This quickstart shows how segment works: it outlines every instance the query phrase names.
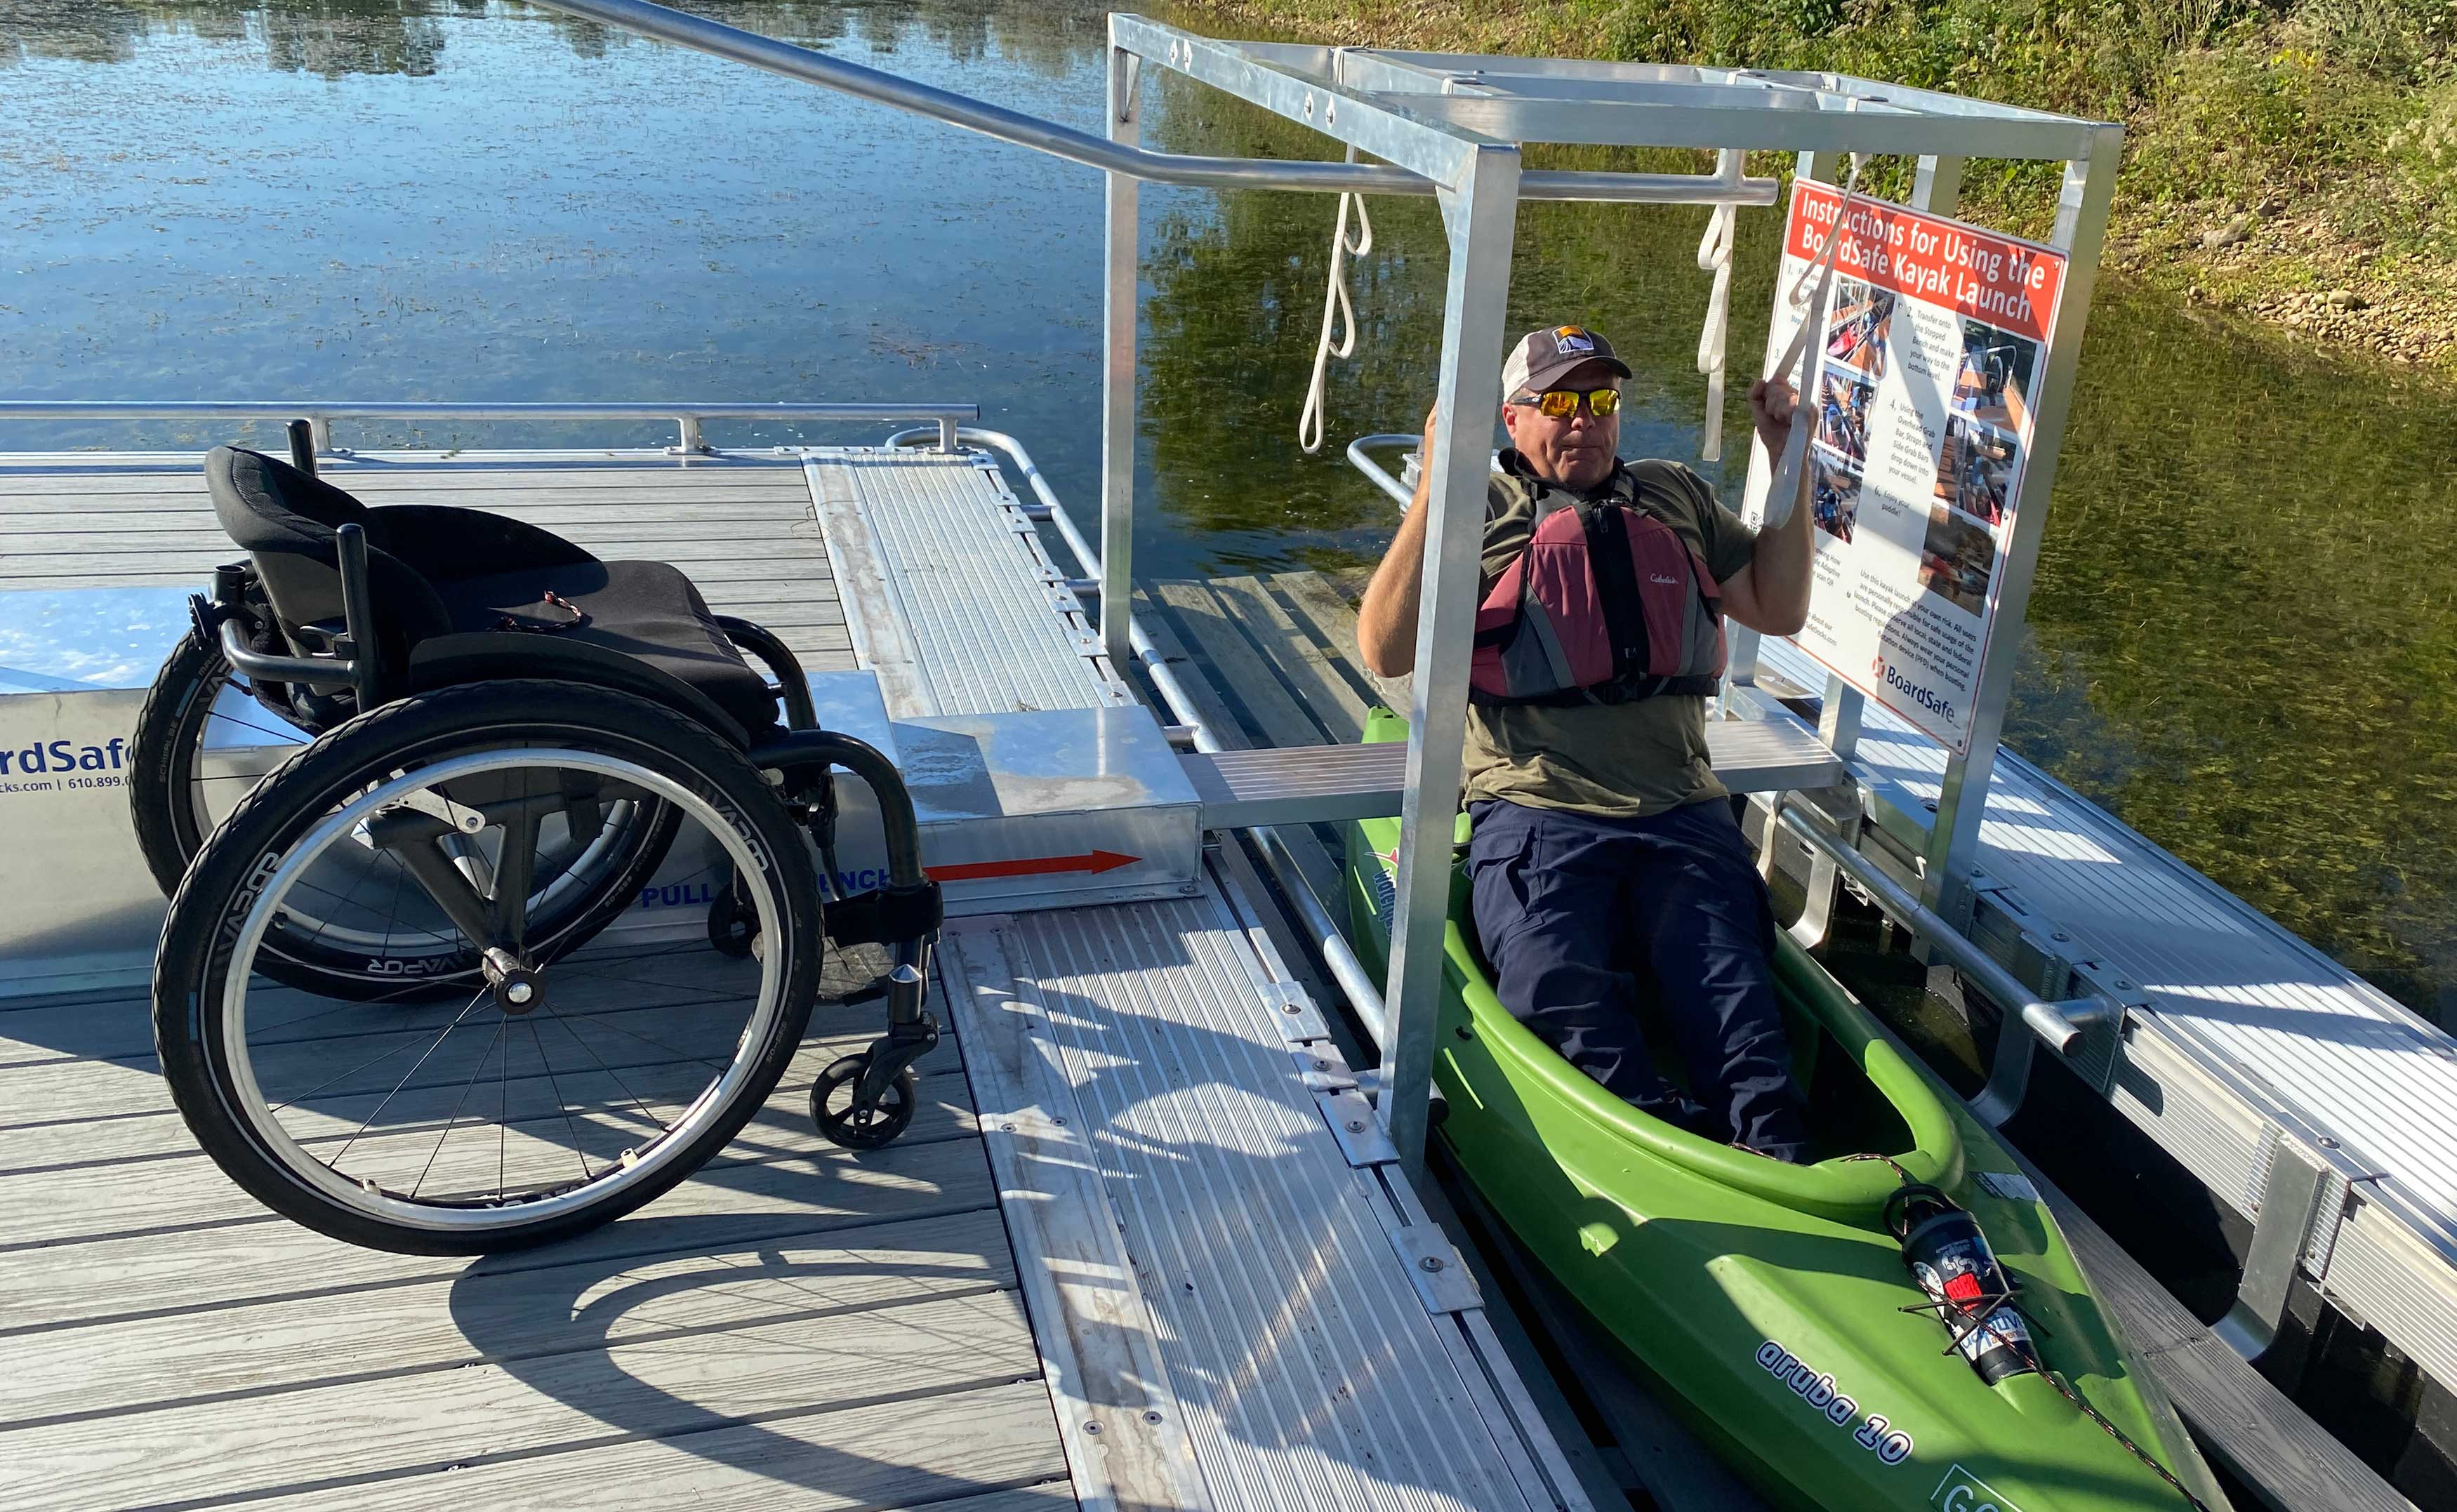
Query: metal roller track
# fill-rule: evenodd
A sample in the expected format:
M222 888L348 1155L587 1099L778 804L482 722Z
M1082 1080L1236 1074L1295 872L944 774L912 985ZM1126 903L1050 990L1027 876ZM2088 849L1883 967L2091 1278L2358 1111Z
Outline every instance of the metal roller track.
M1349 1092L1359 1134L1343 1137L1309 1081L1308 1068L1336 1062L1311 1005L1273 973L1213 883L1199 899L957 921L940 957L968 1056L1036 1059L1055 1073L1043 1099L1014 1108L1021 1129L1010 1130L996 1087L980 1087L984 1128L1006 1203L1044 1206L1084 1161L1095 1167L1166 1373L1169 1401L1152 1412L1183 1425L1212 1506L1249 1512L1346 1509L1544 1508L1586 1503L1533 1411L1503 1406L1523 1396L1486 1327L1464 1265L1407 1192L1360 1099ZM1078 1137L1061 1172L1044 1158L1052 1127ZM1020 1161L1001 1143L1011 1133L1045 1152L1042 1162ZM1464 1291L1446 1296L1419 1280L1454 1276ZM1067 1347L1100 1353L1074 1318Z
M2239 1213L2257 1218L2269 1145L2282 1138L2336 1180L2305 1247L2302 1272L2351 1315L2380 1330L2443 1384L2457 1388L2457 1041L2036 768L2007 752L1998 759L1981 829L1976 890L1982 938L2022 942L2134 1005L2126 1041L2103 1066L2109 1099ZM1944 752L1873 702L1852 761L1878 836L1918 855L1943 777ZM1765 667L1798 686L1822 687L1826 673L1787 642L1764 645Z
M1111 676L1071 591L1040 548L1034 528L986 457L851 450L811 453L806 466L857 642L900 640L915 675L909 688L882 678L890 715L898 718L1129 705L1132 692ZM884 659L887 648L874 643L868 659Z

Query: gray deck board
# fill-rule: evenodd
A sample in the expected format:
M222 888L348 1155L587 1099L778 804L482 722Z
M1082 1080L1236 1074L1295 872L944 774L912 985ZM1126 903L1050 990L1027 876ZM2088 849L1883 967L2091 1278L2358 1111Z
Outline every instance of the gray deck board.
M497 511L555 530L603 557L671 561L693 578L713 609L770 625L812 672L851 670L851 645L800 461L794 457L730 457L661 464L636 457L593 461L461 459L431 455L367 460L329 459L322 475L374 504L435 503ZM12 458L0 468L0 590L63 590L155 585L195 586L237 553L218 528L196 464L170 458L112 466L103 457Z
M296 1488L302 1480L331 1483L455 1461L477 1451L490 1456L595 1447L612 1437L664 1437L747 1418L805 1414L828 1405L852 1405L887 1390L976 1390L1029 1377L1037 1363L1018 1301L1003 1294L915 1302L889 1314L842 1316L818 1327L798 1321L503 1363L466 1363L455 1369L216 1403L206 1423L186 1404L10 1431L5 1440L14 1490L30 1503L60 1511L122 1506L133 1483L154 1501L233 1500Z
M345 1495L319 1489L245 1505L265 1512L430 1512L444 1506L494 1509L585 1508L590 1512L837 1512L891 1505L932 1512L1074 1512L1077 1502L1063 1479L1029 1484L1064 1472L1046 1429L1049 1412L1046 1391L1030 1382L953 1395L942 1417L918 1419L906 1404L891 1402L719 1428L672 1439L631 1439L589 1450L588 1481L577 1484L564 1457L473 1459L419 1477L349 1486ZM1014 1489L939 1500L951 1490L1000 1481L1028 1482Z
M713 1163L642 1212L560 1245L476 1261L359 1251L271 1215L229 1184L190 1141L143 1046L146 1005L128 995L0 1010L0 1081L14 1139L0 1183L0 1282L11 1303L0 1319L0 1454L12 1504L62 1509L178 1505L311 1507L943 1507L949 1512L1050 1512L1074 1501L953 1039L923 1065L921 1109L904 1140L860 1155L826 1145L809 1125L807 1092L816 1071L876 1031L877 1008L825 1008L769 1106ZM301 1014L300 1041L330 1051L383 1034ZM643 1014L672 1010L671 984L638 983L630 999Z

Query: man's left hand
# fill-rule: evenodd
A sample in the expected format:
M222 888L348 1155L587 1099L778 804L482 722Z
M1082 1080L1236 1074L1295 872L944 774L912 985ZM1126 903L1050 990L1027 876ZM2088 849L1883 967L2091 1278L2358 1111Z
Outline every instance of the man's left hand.
M1748 397L1756 431L1771 456L1780 457L1786 444L1797 400L1793 386L1782 380L1761 378L1750 385Z

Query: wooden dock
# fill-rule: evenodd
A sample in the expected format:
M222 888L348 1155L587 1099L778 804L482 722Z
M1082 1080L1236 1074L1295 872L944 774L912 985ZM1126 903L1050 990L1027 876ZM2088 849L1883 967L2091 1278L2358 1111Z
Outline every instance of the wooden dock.
M1075 1502L954 1039L925 1060L917 1124L890 1150L854 1154L821 1141L807 1111L815 1074L877 1033L880 1008L821 1006L799 1056L759 1118L699 1175L636 1215L563 1245L478 1261L376 1253L329 1241L272 1214L222 1178L178 1120L157 1071L143 994L0 1002L0 1484L11 1508L939 1508L949 1512L1048 1512ZM328 461L326 475L376 504L409 498L498 509L565 532L603 554L680 562L716 606L774 627L815 671L853 665L801 464L524 458L516 468L467 461ZM82 455L55 469L17 457L0 477L0 587L24 590L194 584L235 552L217 528L193 461L106 467Z
M29 1508L584 1506L593 1509L795 1506L1014 1512L1073 1504L1001 1222L952 1042L924 1063L922 1111L906 1138L885 1151L857 1155L824 1144L807 1114L812 1077L876 1033L877 1008L822 1008L810 1040L763 1114L712 1165L645 1212L564 1245L475 1262L379 1253L332 1243L270 1213L229 1184L193 1144L155 1069L144 1001L125 997L0 1010L0 1071L8 1087L0 1203L10 1215L0 1255L8 1370L0 1375L0 1460L10 1504Z
M820 1141L806 1111L812 1077L876 1031L878 1009L822 1005L795 1065L760 1116L713 1164L643 1212L564 1245L476 1262L381 1254L326 1241L267 1212L219 1176L173 1111L155 1066L142 993L0 1001L0 1123L12 1137L0 1156L0 1478L11 1505L46 1508L692 1507L942 1508L950 1512L1043 1512L1074 1504L1073 1484L954 1037L922 1065L922 1111L889 1150L857 1155ZM513 470L488 459L336 459L330 474L374 502L413 496L502 510L565 531L602 554L671 558L702 583L712 604L774 626L816 672L854 662L799 458L656 461L527 454ZM1353 611L1329 578L1292 572L1147 584L1138 613L1228 747L1352 741L1382 691L1353 659ZM229 556L189 463L99 466L91 456L0 468L0 588L41 590L190 583ZM2398 1505L2334 1440L2281 1430L2302 1417L2084 1224L2092 1269L2220 1460L2282 1491L2274 1505ZM1573 1456L1677 1508L1659 1442L1574 1444ZM1319 895L1338 897L1336 838L1326 830L1288 837ZM1222 860L1261 897L1252 869L1231 846Z

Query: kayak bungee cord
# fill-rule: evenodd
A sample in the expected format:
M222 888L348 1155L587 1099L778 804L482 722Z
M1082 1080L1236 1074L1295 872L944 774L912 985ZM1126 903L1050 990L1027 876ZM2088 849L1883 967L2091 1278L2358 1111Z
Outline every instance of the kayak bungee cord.
M2037 1375L2180 1496L2195 1512L2211 1511L2171 1470L2078 1395L2077 1390L2048 1367L2029 1334L2035 1321L2020 1309L2018 1284L1996 1259L1975 1217L1933 1186L1915 1181L1898 1162L1881 1153L1842 1157L1847 1161L1878 1160L1889 1166L1903 1185L1886 1202L1882 1222L1901 1246L1904 1262L1930 1299L1899 1310L1935 1315L1951 1335L1945 1353L1960 1352L1990 1386L2026 1371ZM1967 1342L1981 1334L1986 1339L1975 1351Z
M1369 255L1373 243L1373 234L1363 195L1343 193L1338 197L1337 218L1331 253L1323 321L1298 431L1301 449L1308 455L1318 453L1324 442L1326 368L1330 357L1349 358L1353 352L1357 335L1355 319L1346 282L1346 259ZM1349 237L1349 220L1352 204L1359 233L1353 241ZM1332 337L1334 322L1339 326L1340 340L1334 344ZM1347 150L1347 161L1357 159L1353 146Z

